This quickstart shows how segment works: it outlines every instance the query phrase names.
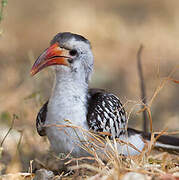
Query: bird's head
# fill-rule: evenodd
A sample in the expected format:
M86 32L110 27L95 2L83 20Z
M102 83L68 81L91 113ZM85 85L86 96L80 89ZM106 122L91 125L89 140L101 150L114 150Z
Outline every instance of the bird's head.
M41 54L35 62L31 70L31 75L34 75L46 67L50 66L54 66L56 71L56 73L61 73L65 71L66 73L74 75L77 74L80 76L83 74L85 76L85 80L88 82L90 76L93 69L93 55L91 49L90 43L87 39L80 35L69 33L71 32L65 32L63 33L58 33L52 40L49 47Z

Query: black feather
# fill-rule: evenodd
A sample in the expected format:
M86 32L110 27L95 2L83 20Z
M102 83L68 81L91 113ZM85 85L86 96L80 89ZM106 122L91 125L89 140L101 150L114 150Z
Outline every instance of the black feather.
M64 32L62 33L58 33L52 40L50 44L52 45L53 44L57 42L61 45L62 45L69 40L69 39L74 38L78 41L82 41L86 43L90 44L90 43L87 39L80 35L71 33L69 32Z
M111 134L110 138L119 138L120 135L125 133L126 132L125 128L126 124L126 114L124 109L119 99L114 95L103 90L99 89L89 89L88 107L87 120L90 129L94 131L95 132L103 132Z
M40 136L46 136L46 128L44 127L46 119L47 112L48 102L48 100L42 107L39 112L36 119L36 125L37 131Z

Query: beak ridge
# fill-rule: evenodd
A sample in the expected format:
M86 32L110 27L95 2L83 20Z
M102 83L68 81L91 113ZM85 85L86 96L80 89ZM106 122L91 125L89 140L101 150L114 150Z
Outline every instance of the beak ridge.
M59 43L55 43L45 50L38 58L33 65L31 70L30 73L32 76L34 75L43 69L48 66L56 65L60 65L69 66L68 59L70 59L68 50L60 48L58 44Z

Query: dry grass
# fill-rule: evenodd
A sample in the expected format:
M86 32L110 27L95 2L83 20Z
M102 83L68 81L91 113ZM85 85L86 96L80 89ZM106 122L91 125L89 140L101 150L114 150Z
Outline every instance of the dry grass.
M54 124L49 126L55 126L64 132L64 128L72 128L78 134L79 132L83 134L83 140L79 139L79 144L76 144L88 152L92 156L86 157L74 158L70 156L70 153L62 158L58 156L54 156L50 159L56 163L62 161L64 161L65 166L68 166L68 170L72 170L75 172L72 176L68 172L62 171L62 173L60 169L55 170L55 171L59 170L58 175L54 176L54 174L52 179L76 179L80 177L83 178L92 180L93 179L97 180L106 179L110 180L117 179L136 179L140 177L142 179L151 179L158 178L163 179L168 178L175 179L179 178L179 156L165 152L158 152L152 151L153 148L158 136L165 134L173 134L171 133L167 133L166 130L159 132L152 132L151 139L150 143L146 147L139 156L133 156L125 157L118 154L116 143L126 144L126 142L122 142L114 139L112 142L109 138L102 138L100 134L95 134L80 127L72 124L70 120L66 120L67 125L58 125ZM29 173L18 173L3 175L0 177L2 180L7 179L33 179L35 175L32 172L32 161L29 166ZM47 165L40 160L35 160L41 165L48 170L53 171L53 168L50 169ZM163 86L164 84L163 82L161 88L161 83L154 94L155 98ZM43 176L50 174L43 170ZM155 133L159 134L155 139L154 136ZM127 144L135 149L135 147L127 143ZM109 148L105 149L107 143ZM169 78L165 78L165 83ZM3 140L4 143L7 134ZM151 127L152 125L152 118L151 120ZM173 133L179 133L178 131ZM154 99L152 96L152 101ZM147 108L151 109L149 106ZM90 161L87 160L94 160Z

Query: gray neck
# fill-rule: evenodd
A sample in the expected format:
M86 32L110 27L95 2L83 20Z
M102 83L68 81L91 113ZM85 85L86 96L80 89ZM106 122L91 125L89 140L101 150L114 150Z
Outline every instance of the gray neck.
M69 120L74 124L86 127L87 121L86 123L87 105L87 97L88 85L83 77L79 78L78 75L74 75L73 73L70 73L64 69L63 68L60 72L56 72L56 76L53 89L52 94L49 101L47 119L48 123L64 124L64 120Z

